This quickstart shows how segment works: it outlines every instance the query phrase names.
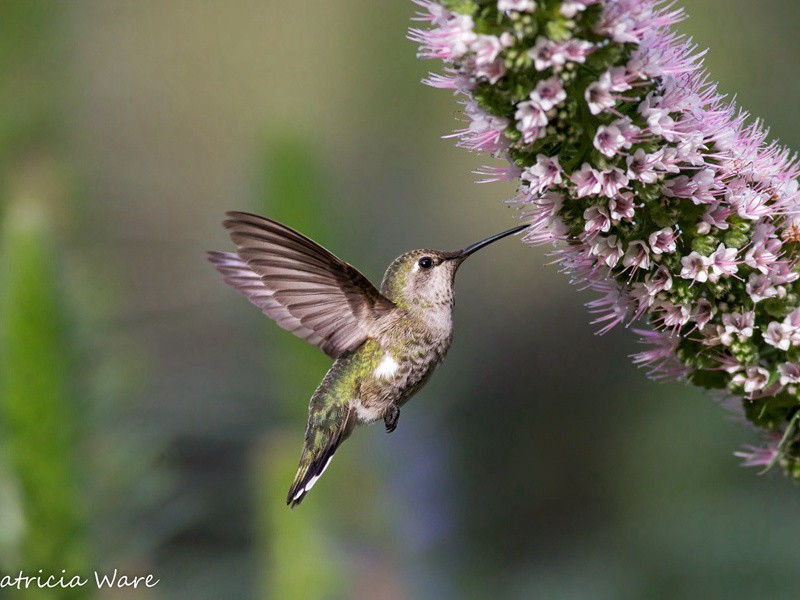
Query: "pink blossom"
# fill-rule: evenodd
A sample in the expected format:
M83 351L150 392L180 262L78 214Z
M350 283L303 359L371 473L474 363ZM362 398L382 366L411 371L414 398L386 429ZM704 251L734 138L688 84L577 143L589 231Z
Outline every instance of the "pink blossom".
M683 267L680 274L682 278L690 279L702 283L708 280L709 263L708 258L701 255L698 252L694 251L687 256L682 257L681 260Z
M633 322L637 320L653 305L656 299L651 295L643 283L635 282L630 287L629 295L635 302L636 309L632 317Z
M790 325L794 328L800 328L800 308L796 308L785 317L785 322Z
M543 111L548 111L566 99L566 93L558 77L555 76L548 79L540 81L531 93L530 96L531 101L538 104Z
M607 71L610 82L610 90L613 92L624 92L630 90L632 87L630 81L631 75L624 66L619 66L615 67L612 67Z
M675 141L674 127L675 123L673 119L670 115L672 106L661 106L662 97L657 96L655 92L651 92L639 106L638 111L646 119L649 131L654 135L661 136L668 141Z
M779 364L778 370L780 374L780 384L784 386L792 384L800 383L800 364L790 362Z
M702 218L702 223L699 224L697 230L700 235L705 235L711 232L712 228L723 230L727 230L729 226L727 218L735 212L731 209L723 206L710 206Z
M451 61L463 57L470 49L471 44L475 41L476 35L473 30L474 23L471 16L447 12L446 20L440 23L438 28L427 31L411 28L409 38L421 44L421 50L420 55L425 58L437 58Z
M766 431L763 435L765 443L764 447L759 447L751 445L744 445L743 450L732 453L736 456L743 459L742 466L748 467L757 466L769 467L775 463L782 455L781 445L785 431Z
M702 151L705 147L705 135L700 131L690 131L684 133L684 135L678 142L676 147L677 155L681 160L695 166L702 166L705 161Z
M536 164L522 172L520 179L529 183L530 191L533 194L537 194L543 190L562 183L562 171L560 166L558 157L548 157L542 154L537 154Z
M597 80L588 85L584 95L588 105L591 114L596 115L601 113L615 106L617 101L611 93L611 82L610 75L607 71Z
M778 297L779 293L778 289L772 285L771 279L768 275L759 273L751 273L746 284L746 292L755 304L765 299Z
M651 156L653 157L655 170L671 173L676 173L680 172L680 168L678 164L680 160L677 155L677 149L670 146L666 146L654 152Z
M591 236L595 235L599 232L608 232L611 226L611 220L607 208L595 205L591 205L584 212L585 223L584 230Z
M785 294L781 291L785 291L784 284L791 283L798 280L800 277L800 273L794 270L794 266L783 260L774 262L769 272L770 282L776 286L779 291L779 297L784 297Z
M564 199L562 195L556 192L549 191L536 200L536 205L545 210L548 218L551 223L557 216L563 205Z
M596 47L590 42L573 38L567 41L562 45L562 49L568 61L578 63L584 63L586 58Z
M506 12L508 11L529 12L533 12L536 7L535 3L531 0L498 0L497 6L498 10Z
M588 163L583 163L580 169L572 175L570 179L576 185L576 196L582 197L599 194L602 189L600 174Z
M501 181L513 180L521 177L524 170L512 163L507 166L489 166L485 165L472 172L483 177L483 179L477 180L477 183L487 183Z
M606 156L611 157L615 155L619 149L623 147L627 142L618 128L613 126L599 126L593 142L596 149L602 154Z
M591 254L596 256L608 266L613 268L619 261L623 254L622 244L615 235L605 237L601 236L596 237L591 246Z
M554 42L541 35L537 40L534 46L529 52L530 57L534 60L534 65L537 71L543 71L553 66L557 70L566 63L567 57L564 49Z
M790 331L790 337L792 345L800 345L800 309L796 309L784 318L783 323Z
M611 125L617 128L624 139L625 140L621 147L625 149L630 149L633 144L639 141L642 131L638 126L634 125L629 117L622 117L622 118L615 120Z
M737 339L732 336L737 336L743 338L748 338L752 337L755 318L755 313L751 311L727 313L722 315L722 320L724 331L722 342L726 345L730 345Z
M691 312L691 320L696 323L698 330L702 331L704 328L712 318L715 311L713 306L706 298L702 298L696 302Z
M612 198L618 195L628 184L629 180L625 172L617 167L613 167L600 173L599 172L602 193L609 198Z
M609 199L608 203L609 213L612 220L615 224L625 220L631 221L635 214L634 198L632 193L622 191L617 197Z
M710 268L708 276L708 280L712 282L717 282L721 276L726 276L735 275L738 269L738 263L736 260L737 248L726 248L724 244L720 243L717 249L712 253L708 259L708 264Z
M477 106L476 102L467 102L464 109L464 113L470 120L469 126L465 129L460 130L451 136L445 137L459 137L459 145L473 151L482 151L492 154L497 154L507 146L507 140L504 133L508 126L508 119L491 115Z
M732 384L743 388L745 394L752 396L756 392L763 390L767 385L769 378L769 371L761 367L755 366L749 366L742 372L737 372L732 379Z
M642 148L638 148L633 155L626 156L626 163L628 167L627 174L629 179L636 180L646 184L653 183L659 178L655 168L656 161L652 155L647 155Z
M533 200L534 209L524 215L531 223L530 229L525 235L528 243L543 243L554 242L563 238L567 228L559 216L564 200L563 196L559 193L554 191L548 191Z
M434 73L430 73L428 77L422 79L422 83L431 87L442 89L449 89L464 93L468 93L474 87L474 83L470 78L466 77L462 74L444 75Z
M711 204L716 202L716 194L719 186L716 181L714 172L710 169L705 169L690 177L685 175L681 175L668 181L665 187L664 194L670 197L674 197L691 199L696 204Z
M716 178L716 173L711 167L700 171L691 178L695 188L694 192L691 197L692 201L696 204L713 204L717 202L717 198L721 185Z
M494 62L504 47L497 36L489 35L477 35L475 40L471 43L470 48L475 54L475 62L476 66L484 66Z
M673 281L669 272L665 267L661 266L653 273L649 274L644 284L650 295L654 296L660 292L672 290Z
M652 252L656 255L673 253L676 249L676 242L677 234L669 226L651 234L648 239Z
M755 242L753 246L744 254L744 263L749 266L756 269L765 274L768 273L772 265L777 261L781 246L780 240L773 238L766 238Z
M643 241L631 241L623 258L623 266L632 268L633 273L637 268L648 269L650 265L649 248Z
M736 209L738 214L743 218L751 220L757 220L770 214L773 210L767 204L769 198L764 194L758 192L749 187L745 187L736 194L730 194L729 201Z
M537 140L545 134L543 129L548 123L548 119L543 109L536 103L532 101L524 101L517 104L517 109L515 113L515 117L519 131L522 133L522 138L525 143L530 143Z
M606 323L598 332L600 334L607 332L616 325L624 321L629 312L629 300L621 294L620 289L614 286L610 286L607 290L606 295L587 304L589 311L594 314L601 313L605 313L592 321L592 324Z
M791 338L792 328L785 323L781 323L774 321L768 325L767 330L763 337L765 342L775 347L785 351L788 350L791 344Z
M667 181L663 192L665 196L673 198L684 198L689 199L693 197L697 189L697 185L688 175L681 175Z
M478 35L475 40L471 43L470 48L474 54L475 74L478 78L486 79L491 83L495 83L506 73L506 68L502 60L497 59L499 55L505 46L497 36L487 35Z
M491 63L476 67L475 73L478 78L487 80L493 84L495 83L506 74L506 67L502 60L498 59Z
M667 301L661 301L657 303L656 313L664 328L671 331L675 331L685 324L689 322L691 315L691 307L685 304L677 304Z
M582 11L586 9L586 7L593 4L597 4L599 0L570 0L562 3L560 10L561 14L568 18L572 18Z
M634 331L641 336L641 342L649 345L650 349L633 355L633 362L639 366L648 368L650 376L654 378L675 379L680 379L686 374L687 370L675 356L675 350L680 340L679 336L669 334L665 332L650 331L635 329Z

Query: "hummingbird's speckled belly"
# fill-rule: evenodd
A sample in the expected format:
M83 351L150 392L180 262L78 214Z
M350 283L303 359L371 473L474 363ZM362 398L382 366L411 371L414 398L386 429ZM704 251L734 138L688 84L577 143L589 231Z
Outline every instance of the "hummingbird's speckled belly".
M401 407L418 391L424 386L435 368L443 359L450 345L452 337L448 335L445 339L431 340L429 336L400 350L381 347L382 354L375 369L360 381L357 397L351 401L360 422L368 423L383 419L390 406Z

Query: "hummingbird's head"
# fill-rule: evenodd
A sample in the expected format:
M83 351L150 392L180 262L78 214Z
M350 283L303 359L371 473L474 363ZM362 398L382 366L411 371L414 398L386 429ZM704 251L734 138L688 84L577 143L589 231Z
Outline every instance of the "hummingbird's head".
M400 306L427 308L439 305L453 305L453 286L456 271L466 258L478 250L502 238L525 229L529 225L523 225L490 237L458 251L443 251L422 249L408 252L395 259L386 270L380 291L388 298Z
M453 252L422 249L408 252L395 259L388 268L384 276L381 288L382 293L398 305L407 307L416 306L427 308L434 305L451 304L453 283L456 270L463 260L455 257Z

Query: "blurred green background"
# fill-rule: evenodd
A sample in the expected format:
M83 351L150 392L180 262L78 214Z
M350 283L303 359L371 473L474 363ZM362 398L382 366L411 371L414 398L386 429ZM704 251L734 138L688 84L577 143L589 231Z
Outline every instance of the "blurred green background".
M438 64L416 61L414 45L403 37L415 7L410 1L340 0L306 3L266 0L7 0L0 3L0 564L0 574L30 571L85 573L101 568L157 575L159 586L107 598L344 598L367 599L556 598L561 599L796 598L799 581L800 489L776 475L740 469L732 451L757 438L701 393L686 386L654 384L630 364L636 337L624 328L598 338L582 303L588 300L548 263L547 249L530 249L509 239L476 256L459 272L454 347L430 383L404 410L398 430L388 437L379 426L356 432L302 506L290 513L284 499L301 449L307 402L330 361L272 324L221 282L203 252L232 247L220 223L226 209L252 210L304 230L377 282L394 256L416 247L457 248L514 225L509 185L475 185L471 171L485 162L439 137L455 127L456 105L448 93L423 87L418 81ZM693 0L682 2L692 17L681 29L712 50L706 61L714 78L790 147L800 148L798 60L800 5L791 0ZM93 595L88 588L69 593L0 591L0 597L81 598Z

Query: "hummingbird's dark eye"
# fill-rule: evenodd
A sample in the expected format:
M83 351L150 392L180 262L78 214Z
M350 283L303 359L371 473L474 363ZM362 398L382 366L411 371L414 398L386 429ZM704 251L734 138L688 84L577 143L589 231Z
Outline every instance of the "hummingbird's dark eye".
M433 262L432 258L428 257L423 257L419 259L418 264L420 268L424 269L428 269L432 267L434 263Z

